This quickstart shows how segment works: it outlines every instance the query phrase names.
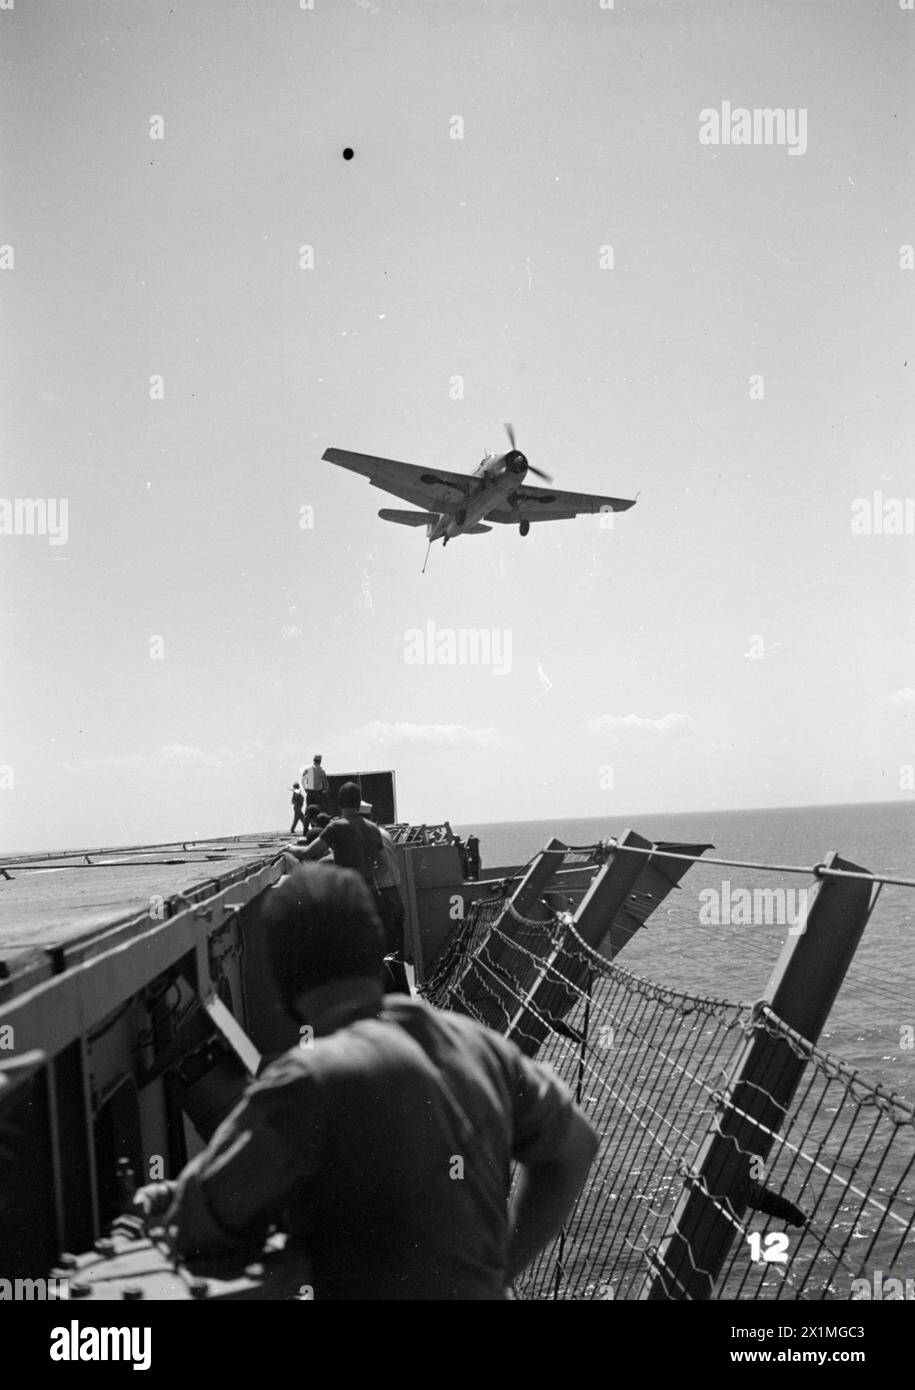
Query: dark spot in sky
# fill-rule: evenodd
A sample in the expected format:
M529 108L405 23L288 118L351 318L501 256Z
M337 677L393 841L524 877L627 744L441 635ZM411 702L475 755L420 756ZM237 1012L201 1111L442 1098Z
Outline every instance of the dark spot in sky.
M343 150L343 158L346 160L350 160L354 157L354 152L352 148L348 147Z

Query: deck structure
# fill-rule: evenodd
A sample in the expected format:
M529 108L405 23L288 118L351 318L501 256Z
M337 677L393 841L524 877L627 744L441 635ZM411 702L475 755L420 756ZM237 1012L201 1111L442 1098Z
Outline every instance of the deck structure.
M0 864L0 1238L13 1278L41 1276L63 1251L87 1250L124 1206L117 1168L127 1166L139 1182L176 1175L212 1134L265 1063L298 1042L297 1026L284 1012L271 971L261 909L265 893L286 873L288 835L267 834L5 857ZM593 846L535 858L531 865L486 871L479 881L464 881L457 847L447 825L398 828L397 845L407 917L404 935L416 982L422 987L460 925L479 902L550 914L574 911L606 877L604 847ZM592 942L612 954L675 885L682 869L659 853L651 864L632 865L622 893L594 898Z

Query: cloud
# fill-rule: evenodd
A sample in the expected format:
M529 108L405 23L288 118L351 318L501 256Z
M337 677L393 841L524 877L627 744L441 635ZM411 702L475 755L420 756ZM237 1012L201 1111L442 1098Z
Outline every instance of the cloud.
M598 734L613 734L631 732L642 732L665 735L683 732L694 732L694 725L691 717L681 713L669 713L657 719L648 718L633 714L622 716L607 714L587 721L586 728L589 733Z
M383 743L392 742L419 745L433 744L442 747L470 747L493 748L505 742L498 730L491 728L472 728L457 724L440 724L388 723L374 721L355 729L355 734Z
M221 747L208 752L196 747L177 744L160 747L157 758L169 764L177 764L185 766L193 766L216 767L229 765L239 761L239 755L227 748Z
M229 750L222 748L209 753L199 748L185 745L175 744L161 747L148 753L108 753L82 756L70 759L60 764L64 770L81 774L118 773L135 773L150 777L157 772L178 767L216 767L235 760Z
M159 751L158 756L167 761L176 762L198 762L203 760L204 755L201 749L190 746L177 744L163 746Z
M137 753L127 753L123 754L103 754L74 757L61 762L57 765L65 772L91 774L107 772L146 772L150 766L150 757Z
M210 749L180 744L163 745L149 752L108 753L80 756L63 761L59 765L64 772L87 775L110 774L133 774L151 777L158 773L171 773L178 769L210 769L238 767L255 761L268 762L290 762L300 766L303 757L301 745L289 741L267 744L257 741L236 749L220 746Z
M896 707L902 707L909 704L915 703L915 688L911 687L904 687L890 693L879 697L878 703L889 705Z

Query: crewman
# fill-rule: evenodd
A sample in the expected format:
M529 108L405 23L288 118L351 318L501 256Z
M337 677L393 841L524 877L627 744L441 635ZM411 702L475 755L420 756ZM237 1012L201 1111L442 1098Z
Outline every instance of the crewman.
M479 840L472 831L466 841L466 850L468 865L468 878L475 881L479 879L481 870L481 864Z
M322 765L322 755L314 754L312 766L303 770L302 779L306 794L306 805L315 805L321 810L325 810L328 787L328 780L327 775Z
M360 805L360 814L376 828L382 840L383 858L375 873L375 881L385 908L381 915L387 943L387 952L399 961L406 960L404 940L405 907L400 889L401 879L401 868L394 841L386 829L375 821L372 804L363 801Z
M342 785L338 794L340 816L327 822L303 849L300 845L286 846L289 856L300 861L320 860L332 852L335 865L356 870L368 885L387 940L390 944L390 954L396 957L389 966L388 988L393 992L408 990L409 986L403 963L403 905L400 901L399 937L395 924L396 908L391 896L382 891L381 879L385 876L384 847L379 828L361 815L361 793L357 783L347 782Z
M140 1189L134 1208L165 1226L177 1251L185 1256L257 1252L271 1226L301 1240L310 1265L315 1300L503 1300L508 1286L562 1229L597 1151L597 1137L570 1094L547 1067L525 1057L513 1043L464 1016L436 1011L421 1001L382 993L384 936L368 890L358 873L306 863L267 893L264 922L277 986L305 1039L266 1069L176 1182ZM511 1206L508 1197L513 1162L520 1166Z
M290 833L295 835L297 826L301 822L303 834L307 829L305 818L303 814L304 798L300 788L300 784L297 781L292 788L292 792L291 803L293 807L294 816Z
M348 781L339 789L340 816L331 820L320 829L319 835L304 848L297 845L287 846L287 853L301 861L320 859L332 851L335 864L341 867L356 869L373 891L377 890L377 874L383 859L383 846L377 826L366 822L360 814L361 794L357 784Z

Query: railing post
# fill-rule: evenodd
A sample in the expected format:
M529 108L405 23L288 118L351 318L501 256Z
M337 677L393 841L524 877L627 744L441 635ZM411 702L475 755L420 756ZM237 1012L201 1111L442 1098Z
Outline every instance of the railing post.
M560 840L553 838L533 860L508 901L520 916L526 916L539 900L542 893L563 863L567 847Z
M784 1038L754 1028L735 1063L713 1121L688 1176L664 1240L652 1260L653 1270L642 1289L641 1300L710 1298L747 1204L750 1158L757 1158L765 1164L807 1064ZM866 880L820 878L803 930L788 936L762 1000L792 1030L815 1045L840 988L870 914L872 884ZM831 853L824 867L867 872Z
M587 974L584 1017L582 1022L576 1080L575 1097L576 1104L581 1105L587 1055L589 1047L590 1019L594 974L589 966ZM561 1291L564 1266L568 1219L560 1232L554 1274L553 1299L558 1301Z
M471 1013L485 1024L503 1033L515 1010L516 1003L507 992L504 1001L499 997L501 986L498 977L476 975L468 977L473 962L469 959L464 962L463 973L453 982L450 1009ZM521 917L527 916L538 904L542 893L563 863L567 847L555 837L533 860L507 902L500 921L507 923L512 921L512 910ZM493 966L510 948L509 943L492 938L487 947L488 965Z
M425 982L425 965L418 910L412 851L399 846L399 857L403 873L402 890L406 910L405 935L409 933L409 941L404 940L413 958L414 979L419 986Z
M624 946L638 926L622 925L625 905L634 885L651 859L640 853L627 853L627 847L650 850L651 842L628 829L592 880L572 919L576 933L594 950L603 941L605 955L613 955ZM578 983L591 970L588 961L574 941L568 942L563 932L540 964L522 999L513 1012L507 1034L526 1054L533 1055L548 1034L547 1018L556 1026L574 1004Z
M579 904L574 917L575 929L585 942L596 950L607 937L603 953L611 957L621 950L637 928L624 929L617 920L625 908L626 901L636 882L651 859L642 854L626 854L628 845L640 849L651 849L653 843L632 830L627 830L614 848L610 857L597 873Z
M708 843L690 843L661 841L653 844L651 856L637 855L642 862L641 872L633 883L631 892L615 912L604 939L598 934L589 943L608 959L612 959L642 926L673 888L678 888L681 880L691 866L683 860L670 857L670 851L691 856L697 861L712 845Z

